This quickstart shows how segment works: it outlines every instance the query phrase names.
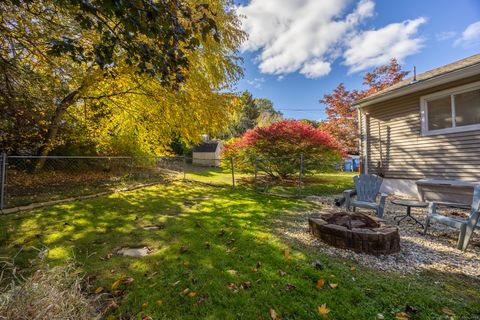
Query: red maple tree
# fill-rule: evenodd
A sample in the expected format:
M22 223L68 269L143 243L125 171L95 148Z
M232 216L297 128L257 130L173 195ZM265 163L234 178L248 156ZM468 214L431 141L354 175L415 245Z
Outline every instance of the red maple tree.
M367 87L363 90L358 91L356 90L350 91L341 83L335 88L331 94L326 94L319 102L325 106L325 110L327 117L326 121L322 123L322 129L328 132L339 141L348 153L358 154L358 126L357 111L351 106L355 101L366 97L401 81L410 73L402 70L396 59L391 59L389 64L375 68L372 72L366 73L363 78L363 84Z
M264 159L268 159L269 163L265 170L269 175L284 178L297 172L299 167L297 161L302 153L305 161L321 163L336 163L341 159L343 152L338 142L327 132L302 121L290 120L283 120L264 127L259 127L247 131L242 137L231 142L226 145L224 150L223 157L228 158L232 157L236 159L236 166L244 171L249 171L257 158Z

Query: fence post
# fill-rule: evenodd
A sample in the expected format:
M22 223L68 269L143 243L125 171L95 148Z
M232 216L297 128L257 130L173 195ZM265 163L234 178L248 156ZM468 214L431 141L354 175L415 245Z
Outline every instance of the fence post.
M235 180L234 165L234 161L233 157L230 158L231 165L232 181L232 185L234 189L235 187Z
M303 163L303 153L300 154L300 159L299 176L299 186L298 184L299 192L299 196L301 196L302 192L302 179Z
M186 176L186 156L184 153L183 158L183 179L185 182Z
M128 178L129 180L133 180L133 172L134 158L135 157L131 156L130 157L129 173Z
M254 186L256 192L257 189L257 183L258 167L258 158L256 158L255 161L255 171Z
M0 210L3 210L4 208L5 189L6 179L6 167L7 157L5 152L4 151L1 155L1 163L0 174L1 174L0 181Z

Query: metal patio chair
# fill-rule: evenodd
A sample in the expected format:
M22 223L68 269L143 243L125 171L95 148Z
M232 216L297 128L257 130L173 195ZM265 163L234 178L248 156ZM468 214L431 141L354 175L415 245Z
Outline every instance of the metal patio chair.
M458 249L465 251L473 234L475 227L480 227L479 216L480 218L480 185L476 185L474 189L473 199L470 214L468 218L464 219L442 215L437 212L437 203L429 202L429 204L424 230L425 235L431 221L435 221L460 230L457 246Z
M356 207L375 210L377 217L382 218L384 213L385 203L388 194L382 193L378 202L377 201L380 188L383 180L381 177L374 175L361 174L354 177L355 190L344 190L345 204L348 212L352 206L354 212ZM356 195L356 200L352 197Z

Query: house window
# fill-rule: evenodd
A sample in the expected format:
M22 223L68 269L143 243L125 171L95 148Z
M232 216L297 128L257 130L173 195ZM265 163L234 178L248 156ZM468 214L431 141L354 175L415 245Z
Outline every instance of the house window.
M426 135L449 133L474 130L480 130L480 82L432 94L421 98L422 133Z

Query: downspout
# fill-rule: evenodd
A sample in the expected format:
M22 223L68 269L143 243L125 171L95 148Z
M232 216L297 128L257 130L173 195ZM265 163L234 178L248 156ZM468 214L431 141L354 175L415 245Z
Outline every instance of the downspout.
M359 118L358 125L359 130L360 134L359 137L360 154L362 161L363 172L360 173L368 174L368 121L367 114L360 109L362 108L357 108L357 113Z

